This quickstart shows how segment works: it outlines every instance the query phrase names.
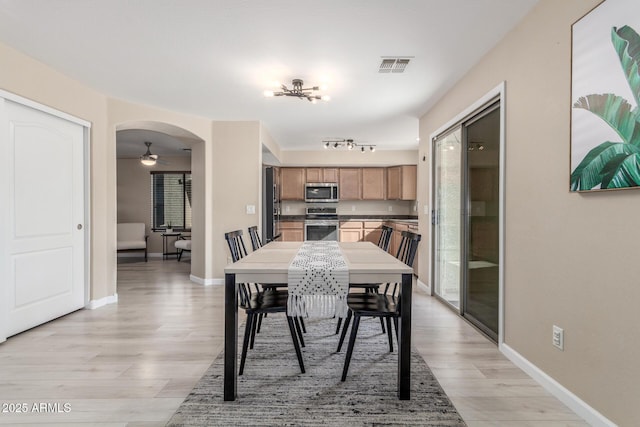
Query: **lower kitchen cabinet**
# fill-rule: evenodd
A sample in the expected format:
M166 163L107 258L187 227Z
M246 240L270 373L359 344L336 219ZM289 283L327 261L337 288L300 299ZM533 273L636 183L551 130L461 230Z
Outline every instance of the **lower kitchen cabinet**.
M392 227L394 231L391 236L391 241L389 251L392 255L396 256L401 242L402 236L402 231L408 231L408 225L394 222L390 222L385 225Z
M304 239L304 221L281 221L279 225L280 225L280 232L281 236L280 241L287 242L302 242Z
M383 223L380 221L364 221L363 224L363 240L371 242L377 245L379 241L382 230Z
M362 221L346 221L340 223L340 242L357 242L363 240L363 225Z
M339 233L341 242L369 241L377 245L382 231L382 224L393 228L390 245L388 251L391 255L396 256L402 237L402 231L410 231L414 233L418 233L418 224L407 222L405 223L400 220L392 221L357 221L352 220L340 222L340 228ZM414 261L413 268L416 275L418 271L418 260L419 256L417 251Z

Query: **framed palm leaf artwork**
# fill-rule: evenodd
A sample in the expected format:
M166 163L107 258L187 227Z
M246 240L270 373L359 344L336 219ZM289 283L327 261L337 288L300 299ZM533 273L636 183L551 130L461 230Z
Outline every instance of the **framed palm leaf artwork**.
M571 162L570 191L589 191L632 188L640 188L640 0L606 0L575 23L572 27Z

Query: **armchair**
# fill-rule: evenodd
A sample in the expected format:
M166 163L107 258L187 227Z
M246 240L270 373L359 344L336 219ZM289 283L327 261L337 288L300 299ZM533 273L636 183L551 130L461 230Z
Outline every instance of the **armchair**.
M144 251L145 262L149 261L148 260L147 243L148 237L145 233L146 226L145 223L117 223L117 252L126 251Z

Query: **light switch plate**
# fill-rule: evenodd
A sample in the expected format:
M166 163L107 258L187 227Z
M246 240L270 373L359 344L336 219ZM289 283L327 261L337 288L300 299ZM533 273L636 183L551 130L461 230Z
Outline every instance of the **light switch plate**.
M553 325L552 338L552 344L556 347L561 350L564 350L564 333L563 329L555 325Z
M246 213L249 214L255 214L256 212L255 205L246 205Z

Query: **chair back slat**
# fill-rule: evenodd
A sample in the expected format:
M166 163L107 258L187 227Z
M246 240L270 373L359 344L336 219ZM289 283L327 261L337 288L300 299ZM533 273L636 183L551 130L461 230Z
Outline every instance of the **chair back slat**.
M393 228L383 225L382 227L382 231L378 242L378 246L385 251L388 251L391 239L391 236L393 232Z
M421 235L407 231L402 231L402 237L401 241L396 257L412 268L415 257L419 241L421 240Z
M250 237L253 251L257 250L258 248L262 247L262 243L257 230L257 226L253 226L248 228L248 230Z
M247 251L242 237L242 230L237 230L231 232L225 233L225 240L227 241L233 262L236 262L240 259L247 255Z

